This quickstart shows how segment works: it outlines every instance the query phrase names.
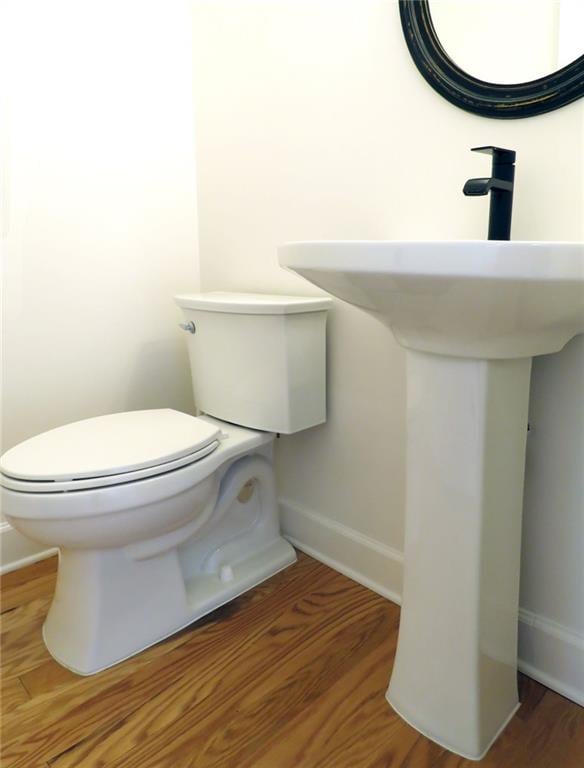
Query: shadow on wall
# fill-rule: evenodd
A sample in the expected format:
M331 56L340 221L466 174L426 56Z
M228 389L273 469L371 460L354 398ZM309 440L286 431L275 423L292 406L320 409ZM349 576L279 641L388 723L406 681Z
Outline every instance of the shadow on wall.
M580 643L584 654L584 619L581 608L584 603L584 571L581 548L584 537L584 515L582 470L584 460L584 334L571 340L560 354L540 356L534 359L530 402L530 430L527 442L523 530L522 589L521 607L542 614L556 622L573 628L581 637Z
M186 347L181 335L173 337L161 339L144 344L136 355L135 365L125 397L125 407L129 410L138 410L162 408L170 408L190 414L194 414L194 405L190 369Z

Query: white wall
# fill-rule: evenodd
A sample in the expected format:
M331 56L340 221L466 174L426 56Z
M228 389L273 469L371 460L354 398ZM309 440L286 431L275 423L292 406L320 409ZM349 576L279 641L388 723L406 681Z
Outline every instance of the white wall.
M584 372L584 334L571 341L559 355L537 357L533 364L526 467L526 484L524 501L523 552L521 580L521 603L524 619L520 625L520 645L526 663L544 683L556 688L555 680L563 680L562 693L584 705Z
M584 236L583 102L537 118L514 121L487 120L456 109L431 90L415 69L402 37L397 4L391 0L194 0L194 69L202 288L316 294L317 289L278 267L276 249L284 241L298 239L384 239L485 238L489 200L465 198L460 191L466 178L488 174L489 159L469 152L471 146L494 144L515 149L518 155L513 234L514 239L579 240ZM285 529L306 548L391 597L399 599L404 517L405 374L403 353L386 329L359 311L336 301L329 321L329 419L327 425L278 441L279 483ZM557 525L565 525L563 537L550 538L541 518L555 509L526 514L526 541L544 537L541 545L524 556L524 624L547 615L581 641L582 605L577 594L562 600L550 616L549 597L529 588L554 572L554 589L568 594L581 563L581 549L564 550L562 540L582 541L584 521L577 505ZM584 359L582 347L575 343L563 366L574 374ZM582 490L580 476L570 476L577 499ZM535 364L535 375L555 362ZM553 472L555 466L548 461L538 470Z
M9 118L3 151L3 297L2 446L4 450L36 433L70 421L115 411L166 406L184 410L193 408L188 365L172 294L198 287L195 174L193 140L190 10L182 0L102 0L98 3L80 3L73 0L9 0L3 9L2 72L9 73L3 89Z

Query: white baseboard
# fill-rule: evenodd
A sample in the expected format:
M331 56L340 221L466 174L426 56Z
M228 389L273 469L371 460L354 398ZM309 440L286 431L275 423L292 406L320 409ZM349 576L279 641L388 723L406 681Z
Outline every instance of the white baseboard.
M40 545L26 538L13 528L9 523L2 521L0 524L0 574L4 574L31 564L47 557L51 556L57 552L57 549L47 549Z
M294 545L311 556L396 603L401 604L403 560L402 553L346 526L331 520L310 510L304 509L287 499L279 499L279 506L283 534Z
M519 653L518 666L522 672L584 707L584 637L569 628L547 618L521 608L519 614Z
M320 561L396 603L401 605L403 554L344 525L335 522L313 511L301 507L288 499L279 499L282 532L293 545ZM584 637L542 616L520 608L519 617L519 641L518 666L522 672L584 707Z

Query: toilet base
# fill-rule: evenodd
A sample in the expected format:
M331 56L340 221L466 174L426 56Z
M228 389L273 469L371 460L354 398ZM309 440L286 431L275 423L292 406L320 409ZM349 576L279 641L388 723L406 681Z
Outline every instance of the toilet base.
M185 520L182 525L150 538L138 539L124 546L92 549L61 547L55 594L43 628L43 635L47 649L59 663L78 674L90 675L114 665L171 635L278 572L296 560L294 549L280 536L274 474L268 448L262 453L246 453L221 465L217 474L186 488L186 493L165 497L155 511L161 519L171 519L179 510ZM137 507L136 517L146 517L144 507ZM118 518L112 516L110 530L115 531Z
M97 621L103 624L103 617L98 615L96 621L90 621L94 617L72 614L70 600L63 601L59 594L59 582L55 598L42 631L44 641L48 651L60 664L75 673L84 676L92 675L115 665L170 636L279 572L296 561L297 557L291 545L280 537L263 549L232 565L223 566L220 572L199 574L181 588L180 572L174 551L169 553L167 558L161 558L161 571L156 575L159 599L151 593L147 613L156 612L158 633L153 634L143 630L126 638L126 642L112 630L111 643L102 636L99 650L91 635ZM66 552L60 562L59 573L66 588L73 583L79 594L88 597L83 584L72 582L66 575L68 565ZM88 561L90 573L97 567L111 569L112 563L105 560L100 552L99 563ZM73 627L63 620L65 614L67 618L75 616L77 626ZM174 586L174 590L167 590L164 586ZM107 607L111 605L108 594ZM157 611L165 611L163 617ZM159 580L164 571L164 579ZM74 557L77 553L68 553Z

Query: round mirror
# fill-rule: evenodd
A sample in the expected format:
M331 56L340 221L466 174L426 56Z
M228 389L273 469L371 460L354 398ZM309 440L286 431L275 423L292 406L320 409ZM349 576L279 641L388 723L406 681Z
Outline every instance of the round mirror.
M400 11L403 29L410 52L420 72L431 85L451 102L468 111L492 117L505 118L527 117L555 109L584 95L584 0L400 0Z

